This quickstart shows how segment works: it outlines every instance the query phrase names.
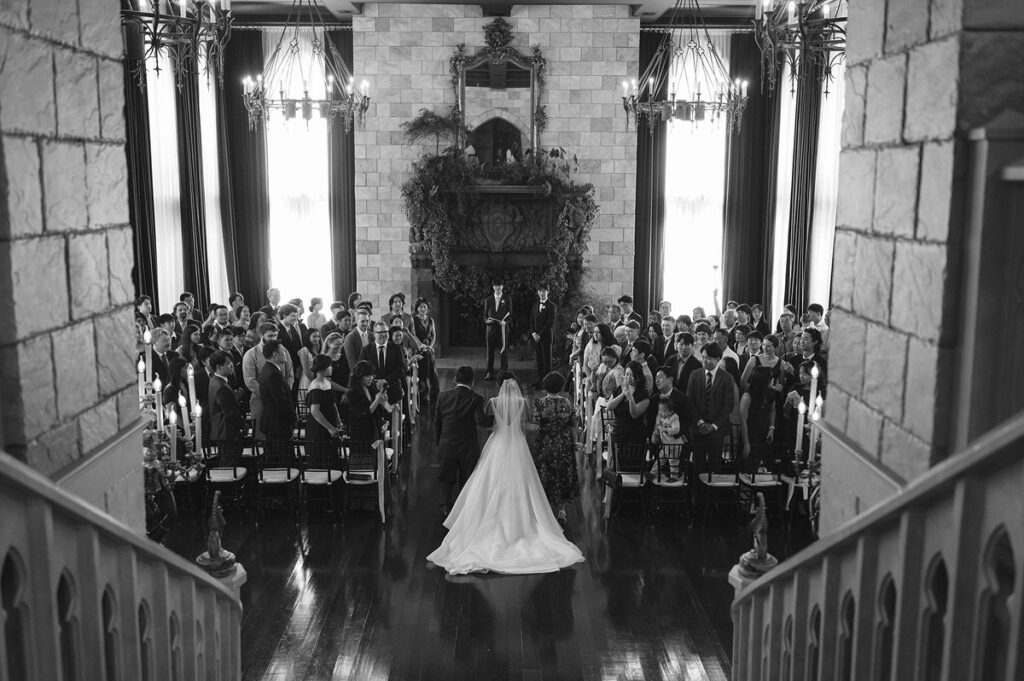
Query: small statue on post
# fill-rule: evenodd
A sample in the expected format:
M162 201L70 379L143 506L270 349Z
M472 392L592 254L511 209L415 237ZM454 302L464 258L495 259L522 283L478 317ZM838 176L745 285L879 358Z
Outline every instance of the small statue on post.
M200 567L213 577L220 578L231 576L235 572L236 563L234 554L223 549L221 542L221 536L225 521L219 502L220 491L216 491L213 499L209 524L209 532L207 542L207 551L197 557L196 562Z
M741 556L739 560L739 571L744 577L751 578L759 577L778 564L778 560L768 553L767 538L767 517L764 496L760 491L757 495L758 503L756 514L750 525L753 536L753 548Z

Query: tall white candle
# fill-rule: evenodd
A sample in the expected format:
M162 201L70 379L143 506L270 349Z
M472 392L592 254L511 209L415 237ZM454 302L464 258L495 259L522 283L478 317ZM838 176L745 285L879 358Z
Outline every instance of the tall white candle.
M140 401L145 397L145 376L144 376L146 365L144 361L140 359L137 366L138 376L138 393Z
M820 373L816 361L810 372L811 378L811 383L808 402L808 406L811 410L816 403L816 399L818 394L818 380Z
M143 339L145 346L145 351L146 359L145 364L146 374L145 378L147 383L152 382L153 378L152 373L152 333L147 329L143 335Z
M200 405L196 405L194 413L195 435L195 452L198 456L202 450L202 434L201 436L202 428L201 424L202 416L202 409Z
M194 367L189 363L187 370L187 378L191 408L193 412L197 404L197 400L194 377Z
M153 388L155 399L155 413L157 421L157 426L158 430L163 431L162 396L162 384L158 376L153 382Z
M811 414L811 425L810 432L809 449L808 453L809 457L814 457L817 451L816 442L818 434L818 424L820 417L820 412L816 407Z
M802 437L807 407L805 403L801 401L798 408L798 416L796 434L796 438L795 453L800 454L803 450Z
M186 401L183 395L179 391L178 400L179 409L182 415L182 423L186 440L191 440L191 428L189 420L189 414Z
M176 462L177 459L176 452L177 434L176 423L177 418L173 408L168 414L170 438L170 451L171 463Z
M796 14L797 6L796 2L791 0L788 6L788 24L792 25L796 23Z

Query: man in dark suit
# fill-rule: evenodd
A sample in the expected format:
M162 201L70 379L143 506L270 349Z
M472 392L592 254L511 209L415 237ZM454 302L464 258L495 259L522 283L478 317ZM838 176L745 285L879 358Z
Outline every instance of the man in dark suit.
M399 404L404 393L403 386L406 370L406 364L403 349L388 340L389 333L387 325L382 322L374 324L374 342L362 348L359 359L370 362L374 367L374 375L377 380L387 380L388 392L388 401L392 404Z
M633 309L633 298L627 294L619 297L617 301L621 314L614 326L617 327L626 324L630 321L636 321L639 328L643 326L644 320L642 316Z
M555 306L548 301L548 291L546 287L537 288L538 303L531 307L530 322L530 333L536 344L536 360L538 372L538 380L532 387L538 390L541 386L541 382L547 374L551 372L552 364L552 331L555 318Z
M675 341L676 354L669 358L668 365L673 371L673 381L674 385L685 391L688 387L690 375L694 372L701 369L701 363L693 353L695 340L692 334L685 332L676 333Z
M286 381L283 370L287 352L279 341L271 340L263 343L262 354L266 361L260 370L258 379L260 398L262 406L262 431L268 441L282 441L291 439L295 417L295 411L291 388Z
M195 298L193 294L187 291L180 294L179 298L179 302L184 303L188 308L189 323L194 323L198 325L202 325L204 321L201 311L195 307Z
M440 479L443 484L442 517L446 516L459 491L471 474L479 458L481 451L477 428L487 428L493 425L493 416L487 416L484 411L484 398L472 389L475 376L473 369L468 366L460 366L455 373L456 387L440 392L435 409L434 426L438 456L441 462Z
M690 375L687 391L696 408L698 417L694 431L694 469L698 474L706 471L709 464L716 465L720 461L723 443L726 436L731 434L730 416L735 402L735 384L730 374L721 367L722 349L718 344L712 342L705 345L702 351L702 371L695 371Z
M688 394L674 387L672 369L666 366L658 367L655 377L654 389L651 394L651 404L645 413L645 422L652 437L654 432L657 416L657 404L662 401L669 401L673 410L679 417L680 427L679 434L688 437L692 427L697 423L698 415L693 400Z
M660 367L661 366L667 365L669 359L676 351L674 345L675 319L670 317L663 317L660 323L662 331L662 335L652 338L653 354Z
M178 356L177 353L170 349L171 345L171 338L169 333L163 329L157 329L151 332L152 352L152 369L151 373L154 379L158 376L165 387L169 382L169 366L172 360ZM145 360L144 352L140 357Z
M233 362L229 353L218 351L213 354L209 362L214 371L210 381L207 400L210 408L205 413L209 414L209 441L232 454L236 453L244 433L244 421L238 399L230 384L235 373Z
M266 293L268 304L258 310L264 313L269 321L278 321L278 314L280 301L281 297L280 292L277 288L270 288Z
M279 328L278 339L289 353L293 367L301 367L299 352L303 346L305 338L306 328L298 319L299 309L290 304L280 306L279 313ZM301 370L295 373L294 384L290 387L296 391L301 377Z
M624 368L632 359L632 350L634 345L640 338L640 324L634 320L631 319L623 325L626 335L626 343L620 358L620 363Z
M363 310L358 310L355 314L355 326L345 337L343 346L343 350L347 361L350 368L354 368L360 358L363 347L372 344L373 340L370 328L370 312Z
M492 284L493 295L485 301L485 314L487 357L487 372L484 380L491 380L495 378L493 369L495 352L500 355L500 368L503 372L508 369L507 348L507 337L511 330L512 319L511 314L511 302L508 296L503 296L503 284L499 279Z

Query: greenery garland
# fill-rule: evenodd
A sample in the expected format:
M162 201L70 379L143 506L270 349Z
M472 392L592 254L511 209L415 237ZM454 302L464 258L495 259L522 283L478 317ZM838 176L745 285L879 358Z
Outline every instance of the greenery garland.
M463 299L480 300L488 295L494 274L476 266L461 266L451 254L460 232L467 228L479 199L473 189L480 179L515 185L543 186L543 194L561 203L561 208L553 235L544 248L549 257L546 265L501 273L506 290L517 300L529 299L541 284L546 285L553 301L557 302L574 293L579 286L583 270L569 267L571 258L583 254L599 210L592 185L576 186L569 177L575 162L570 163L563 150L527 152L523 160L494 166L481 167L475 159L465 157L458 149L448 149L443 154L426 155L413 165L412 176L402 186L404 207L411 226L412 252L429 255L432 261L434 283L441 289Z

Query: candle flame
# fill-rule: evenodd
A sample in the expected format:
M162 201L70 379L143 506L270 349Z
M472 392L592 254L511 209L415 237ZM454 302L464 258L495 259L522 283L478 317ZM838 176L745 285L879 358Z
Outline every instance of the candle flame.
M183 408L186 406L186 401L184 397L184 395L179 392L178 400L177 400L180 407Z
M194 375L194 367L190 364L188 365L187 366L187 376L191 379Z
M197 419L198 418L200 417L202 413L202 409L201 405L197 404L196 405L193 413Z
M140 359L137 365L137 370L139 374L140 374L144 373L145 369L145 362L141 359Z
M820 372L816 363L815 364L812 368L811 373L812 378L817 379L819 376Z
M799 405L798 410L801 415L806 414L807 408L806 404L801 401Z
M162 387L162 383L158 375L153 382L153 388L155 392L159 393Z
M151 333L148 329L144 331L143 338L144 343L149 344L152 342L152 335Z
M173 410L169 412L168 417L169 422L173 425L176 423L177 419L177 414Z

